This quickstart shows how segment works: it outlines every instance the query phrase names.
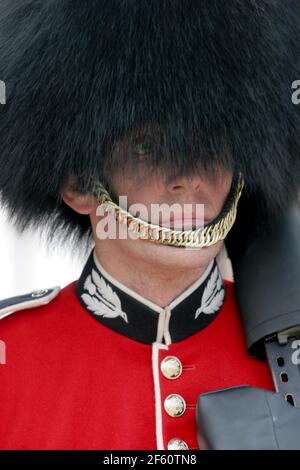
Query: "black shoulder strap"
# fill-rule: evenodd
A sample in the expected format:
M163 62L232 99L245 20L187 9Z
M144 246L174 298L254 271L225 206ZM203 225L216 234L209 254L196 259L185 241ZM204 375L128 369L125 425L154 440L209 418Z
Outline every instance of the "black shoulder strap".
M21 295L5 299L0 301L0 320L10 315L15 312L45 305L52 301L58 295L60 291L60 287L56 286L51 288L43 289L30 292L26 294Z

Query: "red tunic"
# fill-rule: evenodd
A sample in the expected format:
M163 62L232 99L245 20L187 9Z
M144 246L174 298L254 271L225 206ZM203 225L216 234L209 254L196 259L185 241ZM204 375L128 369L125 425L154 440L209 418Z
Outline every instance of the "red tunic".
M226 292L225 301L218 315L208 326L180 341L168 345L156 342L149 344L137 341L98 322L78 300L74 283L64 288L52 302L45 306L14 313L0 321L0 339L6 344L6 364L0 365L0 449L167 449L169 441L174 438L182 439L190 449L198 448L196 434L195 407L199 393L242 384L263 387L273 390L272 378L267 364L250 357L247 353L242 327L236 303L233 283L224 280ZM173 393L180 395L186 401L186 411L179 417L170 417L164 409L164 398ZM167 356L174 356L182 362L183 370L178 378L171 380L165 377L160 370L161 361Z

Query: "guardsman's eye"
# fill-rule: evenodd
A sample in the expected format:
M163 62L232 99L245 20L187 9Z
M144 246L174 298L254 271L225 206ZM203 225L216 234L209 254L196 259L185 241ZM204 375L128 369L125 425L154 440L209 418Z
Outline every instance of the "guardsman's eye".
M144 156L149 155L152 151L152 143L150 139L143 139L143 140L135 142L132 146L132 153L133 153L139 156Z

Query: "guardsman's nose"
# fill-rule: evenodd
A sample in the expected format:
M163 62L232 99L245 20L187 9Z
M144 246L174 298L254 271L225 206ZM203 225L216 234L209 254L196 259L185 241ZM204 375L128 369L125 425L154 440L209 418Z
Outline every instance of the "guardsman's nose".
M194 176L191 177L176 177L171 180L167 183L167 188L169 192L174 194L178 194L186 192L198 192L201 187L201 179L198 177Z

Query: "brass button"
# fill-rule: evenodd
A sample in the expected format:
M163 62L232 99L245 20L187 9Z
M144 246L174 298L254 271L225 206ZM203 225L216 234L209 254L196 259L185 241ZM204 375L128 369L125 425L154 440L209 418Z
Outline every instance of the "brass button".
M181 376L182 370L182 365L180 361L177 357L173 356L166 356L161 363L161 371L164 376L168 379L172 380L176 379Z
M185 401L180 395L176 394L172 394L168 396L167 396L164 402L164 408L168 415L172 417L179 417L183 415L186 409L186 405Z
M41 290L33 291L31 294L32 297L41 297L48 293L48 289L45 289Z
M174 438L170 440L167 445L167 450L188 450L189 448L185 441L179 438Z

